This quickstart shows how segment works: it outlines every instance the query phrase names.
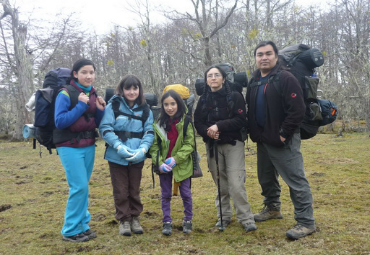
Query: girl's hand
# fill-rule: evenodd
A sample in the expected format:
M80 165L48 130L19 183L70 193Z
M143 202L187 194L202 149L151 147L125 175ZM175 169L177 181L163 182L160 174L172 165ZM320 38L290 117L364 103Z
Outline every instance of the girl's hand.
M172 168L166 164L164 163L160 166L159 167L159 171L162 173L168 173L172 171Z
M104 99L100 96L98 96L96 101L96 105L99 110L103 111L105 109L106 103Z
M81 101L88 105L89 105L89 98L85 93L81 92L78 97L78 101Z

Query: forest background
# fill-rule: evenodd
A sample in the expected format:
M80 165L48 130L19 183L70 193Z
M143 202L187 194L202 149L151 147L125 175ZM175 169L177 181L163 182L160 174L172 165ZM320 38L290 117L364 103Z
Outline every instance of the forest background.
M338 105L342 130L355 129L364 129L358 125L348 124L366 121L366 129L370 126L368 113L370 96L369 91L370 69L369 59L370 51L370 2L366 0L336 0L325 8L299 6L292 0L187 0L193 7L191 11L163 10L164 22L157 23L152 16L150 0L132 1L131 5L126 6L127 12L136 15L139 21L136 26L120 24L112 25L111 31L105 34L99 34L88 31L81 26L81 21L75 13L60 14L49 20L20 18L22 6L12 6L8 0L0 0L3 9L0 13L0 133L15 140L22 140L22 128L25 123L33 123L33 113L27 112L24 106L36 89L41 87L46 72L57 67L71 67L74 61L82 57L90 59L97 65L97 79L95 86L100 94L104 95L106 87L115 87L123 76L129 73L137 75L142 81L146 92L154 93L159 96L166 85L176 83L184 84L194 92L194 84L197 78L203 77L204 70L212 64L227 62L235 66L238 72L246 71L250 75L256 69L252 51L260 40L274 40L280 49L293 44L303 43L321 50L325 57L325 64L317 69L320 80L320 89L324 91L325 98L332 100Z

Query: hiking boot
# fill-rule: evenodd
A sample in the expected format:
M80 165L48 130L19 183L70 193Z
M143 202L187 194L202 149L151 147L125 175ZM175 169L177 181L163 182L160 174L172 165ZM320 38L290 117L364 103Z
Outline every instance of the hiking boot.
M89 237L86 236L82 233L77 234L72 236L63 236L63 238L61 238L65 241L74 242L85 242L89 240Z
M297 224L291 229L286 232L286 236L291 239L293 240L297 240L300 238L304 237L308 235L310 235L316 231L316 228L309 228L305 227L300 224Z
M230 220L222 220L223 226L225 228L230 224ZM221 220L220 217L215 225L215 227L221 227Z
M131 221L131 228L134 234L143 234L143 229L140 224L138 217L133 217Z
M166 222L163 224L163 228L162 232L163 234L168 236L172 234L172 223L170 222Z
M281 210L274 210L270 207L266 205L265 205L261 212L257 214L254 215L254 219L256 222L267 221L265 220L276 219L282 219L283 217L280 211Z
M192 221L183 221L182 225L183 227L183 233L189 234L188 233L192 232Z
M93 239L97 237L96 233L90 229L86 230L85 232L81 233L89 238L89 240Z
M249 232L257 230L257 227L254 222L250 222L242 224L243 227L246 232Z
M119 234L122 235L127 236L131 236L131 229L130 222L128 221L124 221L120 223L119 228Z

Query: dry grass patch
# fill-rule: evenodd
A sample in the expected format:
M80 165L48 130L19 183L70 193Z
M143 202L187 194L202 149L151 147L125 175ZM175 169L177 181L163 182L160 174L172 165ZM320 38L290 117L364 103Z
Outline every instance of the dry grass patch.
M159 180L155 175L155 187L153 190L150 159L146 161L142 183L142 200L145 208L140 220L146 233L129 237L118 236L118 225L114 218L114 209L108 164L103 158L105 146L102 140L98 142L95 166L90 183L90 204L89 208L92 218L90 225L98 234L97 238L85 243L75 244L62 241L60 232L62 225L68 190L64 172L56 153L49 155L45 148L40 159L38 150L32 150L32 144L25 142L14 143L0 142L0 173L1 177L0 194L0 254L186 254L370 254L370 220L369 207L370 195L369 158L370 138L364 132L337 137L333 135L318 134L315 138L302 142L302 149L306 171L314 196L314 207L318 231L312 235L297 241L289 241L285 236L285 232L295 224L292 206L287 186L282 181L282 211L284 219L258 223L258 231L246 234L234 217L229 227L223 233L214 227L216 220L216 210L214 204L216 189L207 170L204 145L198 137L198 147L203 157L201 164L204 170L204 178L193 179L194 218L193 222L194 230L190 235L184 235L181 230L183 213L181 197L174 197L172 203L172 212L174 227L173 235L166 237L162 235ZM256 173L256 145L250 142L246 147L247 193L254 213L262 209L262 199Z

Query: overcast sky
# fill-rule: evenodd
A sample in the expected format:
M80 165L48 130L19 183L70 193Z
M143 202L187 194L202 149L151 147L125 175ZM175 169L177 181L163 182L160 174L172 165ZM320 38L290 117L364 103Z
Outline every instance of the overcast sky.
M136 1L134 0L105 0L101 1L91 0L9 0L11 4L19 7L20 17L23 20L27 19L30 15L32 13L31 19L40 18L47 20L52 20L57 13L65 13L74 12L79 14L80 18L83 22L85 27L92 31L95 31L99 34L108 33L113 27L115 23L125 27L129 25L135 26L139 21L136 15L126 9ZM150 15L151 18L154 23L166 21L160 11L166 9L174 9L183 12L186 10L192 10L191 0L148 0L151 7L150 9L153 10ZM296 0L300 5L315 4L318 4L329 0Z

